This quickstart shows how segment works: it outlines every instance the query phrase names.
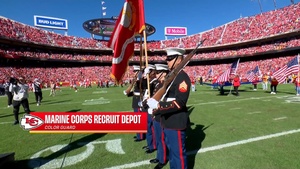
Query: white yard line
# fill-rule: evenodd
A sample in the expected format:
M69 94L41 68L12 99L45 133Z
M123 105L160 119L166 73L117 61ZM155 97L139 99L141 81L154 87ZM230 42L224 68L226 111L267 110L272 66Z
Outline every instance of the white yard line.
M257 97L243 98L239 98L237 97L236 99L230 100L219 101L211 102L200 103L196 104L191 104L194 105L202 105L217 104L221 103L236 102L243 101L254 100L258 100L268 98L272 98L277 97L278 99L278 96L267 96L265 97ZM282 97L287 97L285 96L279 96Z
M253 112L246 113L251 115L252 114L258 114L263 112L260 111L257 111Z
M12 120L11 122L0 122L0 126L2 124L13 124Z
M237 107L235 108L228 109L231 110L240 110L242 108Z
M278 120L282 120L288 118L284 116L285 117L280 117L272 119L276 121Z
M188 155L200 153L204 153L206 152L218 150L222 149L239 145L241 145L258 141L274 138L286 135L298 133L300 132L300 129L296 129L294 130L286 131L278 133L262 136L248 139L239 141L233 142L228 143L214 146L210 147L202 148L200 150L196 150L188 152L187 153ZM111 168L104 168L107 169L120 169L131 168L150 164L149 159L147 160L145 160L122 165L110 167Z

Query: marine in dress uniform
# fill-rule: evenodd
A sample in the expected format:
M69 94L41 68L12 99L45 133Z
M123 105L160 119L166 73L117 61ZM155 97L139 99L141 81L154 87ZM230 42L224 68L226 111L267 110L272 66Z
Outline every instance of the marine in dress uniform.
M149 154L153 152L157 149L156 144L156 138L155 140L156 135L154 130L153 121L153 117L151 113L150 114L148 113L147 124L147 131L146 136L147 146L142 147L145 151L145 153ZM149 78L150 96L148 90L149 89L146 89L144 94L143 95L143 101L153 96L153 92L158 82L156 75L155 66L150 64L149 64L147 68L145 68L143 78L146 79L146 80L143 80L143 82L147 82L147 75L148 74ZM143 113L144 112L150 112L147 110L149 109L144 109L142 105L141 105ZM146 86L148 84L146 84L142 86ZM152 111L151 109L150 111Z
M139 104L140 100L141 102L141 97L140 93L143 92L143 87L144 89L145 82L142 82L143 81L142 77L143 73L140 69L140 66L134 65L133 64L134 72L138 73L137 74L136 80L135 78L135 84L131 87L133 87L133 91L132 89L126 90L123 91L124 94L129 97L132 97L132 107L134 112L141 112L141 111ZM135 137L134 136L135 140L133 141L138 142L144 140L145 140L145 133L137 133ZM141 81L141 86L140 87L140 83ZM142 88L141 91L140 89L141 88Z
M165 96L159 102L152 98L148 99L147 103L149 107L154 109L153 113L154 115L159 113L161 116L161 123L163 130L167 147L169 151L169 158L170 168L183 169L187 169L186 141L186 130L188 126L188 111L186 105L189 97L191 85L191 81L187 73L181 70L175 78L169 85L165 94ZM184 56L185 50L178 48L166 48L167 56L166 60L170 70L176 67L182 60ZM155 169L162 168L165 164L158 163Z
M150 160L150 163L160 163L161 165L162 166L167 163L168 159L167 156L167 147L165 142L163 130L160 123L161 119L161 115L159 113L155 113L155 115L152 114L154 119L153 122L155 136L156 142L157 151L156 158ZM153 95L163 84L163 80L166 75L169 71L168 65L164 64L155 64L156 70L156 77L158 81L153 92Z

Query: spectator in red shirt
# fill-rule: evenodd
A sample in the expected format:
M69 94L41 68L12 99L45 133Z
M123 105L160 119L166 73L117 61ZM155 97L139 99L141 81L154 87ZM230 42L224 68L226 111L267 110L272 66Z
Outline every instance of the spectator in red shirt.
M233 84L236 95L237 96L239 96L238 87L239 89L240 83L240 79L238 75L236 75L233 80Z
M271 90L271 94L276 94L277 90L278 81L277 80L274 76L271 80L271 85L270 86Z
M254 88L252 89L256 91L257 89L257 85L259 81L258 75L257 77L256 75L252 82Z
M299 96L300 94L300 81L299 77L296 77L294 81L294 83L296 87L296 95Z

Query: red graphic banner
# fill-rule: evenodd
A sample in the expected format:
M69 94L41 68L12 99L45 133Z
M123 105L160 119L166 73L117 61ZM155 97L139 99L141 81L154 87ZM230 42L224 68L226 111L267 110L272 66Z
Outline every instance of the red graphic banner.
M64 112L33 112L29 114L25 114L21 120L21 124L20 124L23 129L28 130L32 133L147 133L147 119L148 115L144 112L134 113L136 112L78 112L74 113Z

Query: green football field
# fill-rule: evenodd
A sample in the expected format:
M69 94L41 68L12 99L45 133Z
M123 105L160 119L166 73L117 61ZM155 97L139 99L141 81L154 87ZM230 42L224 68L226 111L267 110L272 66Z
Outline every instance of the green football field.
M197 85L197 92L191 92L188 104L191 122L191 126L187 134L188 168L203 169L300 169L299 155L300 145L300 96L295 95L294 84L278 85L278 92L275 96L268 91L263 91L260 85L258 91L253 91L251 85L241 85L240 90L240 97L231 94L227 95L231 87L225 87L226 95L220 95L218 90L210 87ZM141 169L154 168L155 164L150 164L149 160L156 157L156 152L147 155L141 148L146 145L146 141L138 142L133 142L133 134L32 134L22 129L19 125L13 126L14 119L12 109L7 107L7 96L0 96L0 153L15 152L15 163L4 167L18 169L33 168L98 169L137 168ZM131 99L123 95L124 88L120 87L100 88L79 88L78 93L69 88L64 88L54 97L49 96L49 90L43 90L44 99L41 106L36 106L33 92L29 96L30 109L35 112L101 112L132 111L131 104ZM21 106L20 119L24 112ZM165 168L169 168L168 164Z

